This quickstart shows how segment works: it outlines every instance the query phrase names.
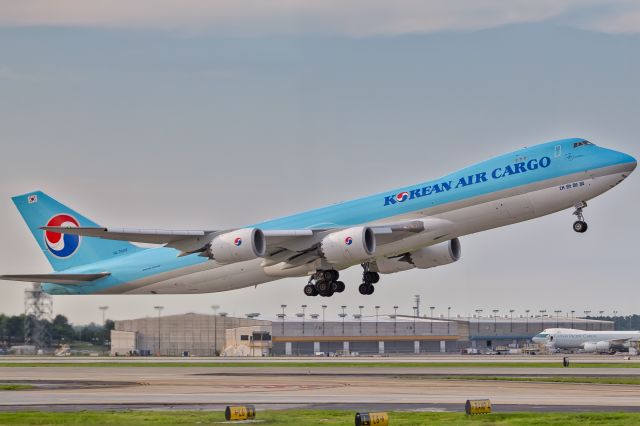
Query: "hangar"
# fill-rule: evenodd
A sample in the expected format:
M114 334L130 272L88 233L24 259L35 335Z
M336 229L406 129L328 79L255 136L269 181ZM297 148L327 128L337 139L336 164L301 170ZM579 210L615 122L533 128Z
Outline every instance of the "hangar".
M482 350L501 348L527 348L533 336L546 328L557 327L591 330L613 330L613 322L589 319L540 316L521 317L487 316L456 317L449 319L441 317L419 317L400 315L377 315L367 316L342 314L337 317L323 318L320 314L288 316L280 315L275 318L261 318L256 314L248 314L247 318L189 313L188 314L117 321L111 335L111 355L126 355L130 354L173 356L189 355L198 356L267 356L332 354L339 355L357 354L368 355L458 352L467 348Z

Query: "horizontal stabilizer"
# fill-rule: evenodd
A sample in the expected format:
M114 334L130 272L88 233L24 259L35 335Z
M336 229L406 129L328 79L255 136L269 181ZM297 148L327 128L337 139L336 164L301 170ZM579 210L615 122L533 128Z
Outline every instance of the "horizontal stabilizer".
M15 275L0 275L0 279L4 280L34 282L43 283L66 284L82 284L94 281L109 276L110 272L100 272L102 273L88 274L37 274Z

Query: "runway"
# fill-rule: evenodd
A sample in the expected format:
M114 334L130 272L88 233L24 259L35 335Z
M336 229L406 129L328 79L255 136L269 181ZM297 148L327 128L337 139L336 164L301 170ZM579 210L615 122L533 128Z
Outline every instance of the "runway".
M36 384L39 389L18 391L0 391L0 411L31 409L63 410L100 409L219 409L227 404L249 403L277 409L296 408L318 408L394 407L409 410L459 411L467 399L490 398L492 403L506 411L586 411L609 410L640 411L640 385L624 385L458 380L443 379L448 376L480 375L545 376L627 377L640 375L639 368L585 368L565 369L559 368L493 367L398 367L390 363L389 367L372 368L352 367L292 367L278 366L278 361L267 367L200 367L195 362L193 367L154 367L152 363L139 366L85 367L0 367L0 380ZM89 380L91 385L83 386Z

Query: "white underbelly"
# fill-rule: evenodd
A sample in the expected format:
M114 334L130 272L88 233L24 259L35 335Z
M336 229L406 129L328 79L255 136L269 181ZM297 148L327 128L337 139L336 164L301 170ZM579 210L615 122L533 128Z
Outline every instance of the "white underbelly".
M438 214L437 217L453 222L456 228L456 236L462 236L516 223L543 216L571 208L580 202L589 200L607 191L617 184L623 177L621 173L596 177L585 174L581 176L575 176L562 183L550 187L532 190L523 194L514 195L483 203L463 207Z
M266 275L261 266L262 259L254 259L256 260L221 266L216 268L177 277L163 281L130 291L126 294L188 294L220 292L252 286L274 280L274 278Z

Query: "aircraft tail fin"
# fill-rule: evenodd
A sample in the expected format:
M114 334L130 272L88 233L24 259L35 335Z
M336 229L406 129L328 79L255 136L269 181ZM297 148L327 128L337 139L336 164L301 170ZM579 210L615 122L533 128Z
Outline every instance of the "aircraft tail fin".
M56 272L126 254L130 254L143 249L128 242L86 238L75 235L40 230L41 226L69 226L73 227L86 226L98 226L96 223L57 201L41 191L37 191L12 197L13 201L39 246Z

